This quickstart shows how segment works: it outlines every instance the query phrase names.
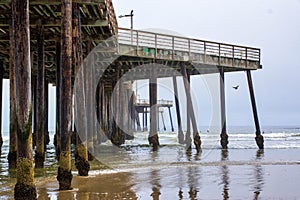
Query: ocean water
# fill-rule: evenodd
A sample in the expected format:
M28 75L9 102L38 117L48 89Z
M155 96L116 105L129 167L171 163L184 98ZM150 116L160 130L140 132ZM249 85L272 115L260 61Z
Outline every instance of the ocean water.
M221 150L219 140L219 133L203 128L200 134L202 142L202 152L198 154L193 147L192 152L187 153L184 145L179 145L177 141L177 134L169 132L159 132L161 146L157 152L153 152L148 145L148 132L135 132L135 140L126 142L121 148L113 147L110 142L97 146L95 156L97 160L91 162L92 169L89 177L78 177L75 167L73 171L74 178L72 183L74 190L61 192L57 191L58 185L56 179L57 164L53 143L53 132L51 144L47 148L45 169L35 171L39 199L152 199L286 199L300 199L300 190L296 188L300 185L300 127L262 127L265 144L265 151L258 150L254 139L254 129L250 127L228 127L229 140L228 151ZM8 148L8 137L4 136L4 143L2 148L0 164L0 199L13 199L13 189L15 182L15 172L8 170L7 158Z

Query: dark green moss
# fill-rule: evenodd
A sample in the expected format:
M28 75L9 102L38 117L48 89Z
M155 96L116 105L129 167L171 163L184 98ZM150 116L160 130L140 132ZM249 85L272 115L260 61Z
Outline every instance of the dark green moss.
M37 199L37 192L35 186L27 185L22 183L18 183L15 185L14 192L14 196L15 200L33 200Z
M73 176L71 172L71 170L65 170L60 167L58 169L58 174L57 179L59 183L59 190L70 190L72 189L71 184L71 183Z
M23 141L24 142L29 139L30 134L32 134L31 128L32 126L32 104L30 104L30 106L29 117L28 117L24 131L21 130L18 123L16 124L16 128L18 135L19 140ZM16 116L17 121L16 119L17 123L18 122L17 115Z

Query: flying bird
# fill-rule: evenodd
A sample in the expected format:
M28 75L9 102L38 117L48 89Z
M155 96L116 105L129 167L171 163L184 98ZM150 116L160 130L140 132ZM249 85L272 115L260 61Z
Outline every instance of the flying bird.
M239 85L235 86L231 87L236 90L239 88Z

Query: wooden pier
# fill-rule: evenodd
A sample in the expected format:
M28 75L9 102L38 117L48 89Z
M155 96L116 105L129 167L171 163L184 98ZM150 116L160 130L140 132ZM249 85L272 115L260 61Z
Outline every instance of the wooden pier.
M148 131L147 122L147 113L150 113L150 103L148 99L137 99L137 100L134 105L136 113L135 119L137 126L136 130L139 131ZM165 131L166 129L163 115L164 109L165 108L167 108L169 112L170 122L171 126L171 130L173 133L174 129L171 113L170 109L173 107L173 101L171 100L158 100L157 103L157 107L158 111L157 114L159 119L159 112L161 115L162 121L164 128ZM141 127L139 116L140 112L142 115L142 121L143 126ZM159 130L159 121L157 124Z
M125 82L143 79L149 79L149 91L150 125L149 142L155 151L159 146L159 134L157 129L158 117L157 119L158 108L162 106L170 108L170 103L164 104L157 100L157 79L164 77L173 77L173 82L178 128L178 140L180 144L186 144L189 151L192 147L191 143L193 139L197 152L201 152L201 139L197 127L197 123L194 110L190 92L190 76L212 73L220 73L221 118L222 130L220 134L222 148L227 149L228 139L226 127L225 104L225 73L237 71L246 71L256 128L256 141L259 148L263 148L263 139L260 130L251 75L251 70L261 69L260 49L249 47L214 42L163 34L119 28L111 0L0 0L0 75L1 103L2 101L2 79L10 79L10 134L9 167L13 168L17 167L17 183L15 189L15 199L36 199L36 193L33 172L32 115L34 119L35 153L35 168L43 167L47 134L48 101L46 101L48 94L48 83L56 86L56 117L56 129L55 142L57 159L59 160L58 178L60 191L71 189L72 174L71 169L71 134L72 114L81 118L85 127L76 127L76 164L79 175L86 176L89 170L88 160L91 160L95 146L109 139L113 144L120 146L128 139L133 139L133 124L134 108L141 109L145 112L145 105L133 104L133 92L131 86ZM184 137L179 106L178 91L176 78L179 74L184 77L185 92L188 104L187 111L187 132ZM75 89L77 100L82 103L76 112L72 113L72 95ZM160 66L141 69L137 66L146 65L153 66L157 64ZM124 77L130 71L133 76ZM80 84L79 90L73 85Z

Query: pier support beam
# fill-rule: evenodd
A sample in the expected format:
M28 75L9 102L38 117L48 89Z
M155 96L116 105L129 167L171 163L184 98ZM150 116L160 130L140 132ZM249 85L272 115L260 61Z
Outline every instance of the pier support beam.
M172 118L170 107L168 107L169 114L171 126L171 131L174 132L174 128Z
M50 141L49 129L48 122L49 113L48 109L49 105L49 90L48 79L47 81L45 77L44 97L45 97L44 103L45 101L44 108L44 134L45 132L44 143L46 149L46 145L48 145Z
M120 64L117 63L115 67L116 67L115 78L113 86L113 92L112 94L114 102L113 108L114 112L114 116L112 134L112 143L116 145L117 146L119 146L125 142L125 136L122 129L121 128L123 123L122 116L122 110L121 106L122 102L121 103L122 95L122 81L120 80L121 76L121 68Z
M173 76L173 81L174 95L176 110L177 121L178 127L178 140L179 144L184 144L185 140L184 142L184 136L182 128L181 114L180 111L179 98L178 93L177 80L176 76Z
M61 85L61 77L60 79L61 73L61 43L57 41L56 44L56 132L54 136L54 142L56 153L56 157L59 162L60 150L60 112L61 104L60 97L61 89L60 91Z
M150 131L148 139L150 145L153 145L153 151L157 151L158 150L159 142L157 126L158 107L157 104L157 72L154 65L152 68L150 79L149 87L150 105ZM147 112L146 115L147 117Z
M223 149L227 149L228 141L227 129L226 122L226 112L225 95L225 83L224 68L220 69L220 100L221 106L220 104L221 110L221 126L222 130L220 135L221 139L221 141L220 142Z
M142 118L143 128L142 130L144 133L145 129L145 108L143 108L142 113Z
M184 78L184 84L187 98L187 102L188 108L187 110L189 114L188 116L190 117L192 123L193 131L194 144L198 153L199 152L201 151L201 141L199 133L197 127L194 111L191 97L190 88L190 83L187 72L186 67L183 63L179 66L181 66L181 72ZM188 123L189 125L189 122Z
M88 160L91 161L94 159L94 136L95 132L94 125L94 108L95 110L94 103L94 96L95 96L93 88L93 82L94 84L93 77L94 79L93 73L95 61L95 54L90 52L92 51L91 41L88 41L86 47L86 51L88 55L89 53L89 58L87 62L87 66L84 66L85 76L85 82L86 106L87 126L87 140L88 156Z
M38 168L43 168L44 166L45 154L45 145L44 147L45 142L44 139L45 131L44 127L45 123L45 115L44 111L45 105L45 88L44 90L45 84L45 75L44 54L44 44L43 27L40 27L39 34L37 42L37 53L38 61L37 72L36 79L37 77L36 91L35 89L36 95L33 95L37 98L34 100L35 104L34 107L36 107L35 120L36 124L35 125L36 146L35 159L35 167Z
M3 63L4 62L0 61L0 151L1 153L2 143L3 145L2 130L2 101L3 85Z
M188 96L186 94L186 101L187 105L186 110L187 120L186 118L187 122L186 121L187 125L187 129L185 137L186 149L188 151L192 150L191 149L191 144L192 140L191 135L191 123L190 112ZM189 85L190 83L190 76L191 75L187 74L187 79ZM185 81L185 77L183 77L183 81Z
M14 68L15 62L14 57L15 59L15 53L14 53L16 50L14 46L15 46L15 34L13 34L13 28L15 28L11 26L10 29L10 49L9 70L10 90L10 124L9 131L10 135L9 144L9 152L8 157L9 169L14 169L16 168L17 158L17 144L16 125L16 118L15 103L14 82Z
M14 81L15 103L15 109L17 117L16 123L17 141L17 182L14 189L14 197L16 200L27 199L37 199L37 194L34 179L33 153L32 144L32 118L31 73L30 45L29 24L29 0L12 0L12 18L15 36L14 55Z
M161 115L163 126L163 130L166 131L165 121L164 120L163 111L159 111Z
M251 101L253 113L254 119L256 130L256 135L255 139L258 147L260 148L258 149L263 149L264 147L264 139L261 133L259 122L257 110L255 98L254 92L254 88L253 86L251 74L250 70L248 70L246 71L247 75L247 78L248 82L249 90Z
M62 0L61 9L61 61L62 67L61 65L60 88L61 103L60 112L60 143L60 158L58 172L57 180L59 181L59 190L70 190L71 188L72 175L71 170L71 126L72 120L71 116L72 104L72 95L71 80L72 72L71 74L72 62L72 0Z
M84 79L83 60L83 52L82 45L80 13L79 6L78 4L74 4L73 12L74 16L73 27L74 27L73 32L74 39L73 48L75 72L74 71L76 82L76 88L74 92L76 93L75 106L75 110L74 112L75 118L80 119L80 125L79 123L76 132L75 130L76 138L75 161L75 165L78 171L79 176L88 176L88 174L90 169L90 165L88 161L87 137L87 127L86 108Z

